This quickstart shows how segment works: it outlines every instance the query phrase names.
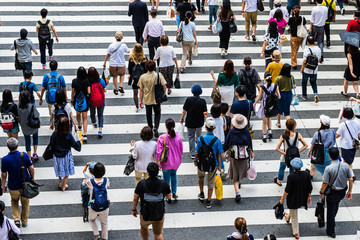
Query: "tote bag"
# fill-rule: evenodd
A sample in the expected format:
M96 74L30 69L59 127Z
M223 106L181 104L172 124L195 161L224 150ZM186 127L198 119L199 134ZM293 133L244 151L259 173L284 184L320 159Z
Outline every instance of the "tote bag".
M304 18L302 16L302 20L300 25L298 26L297 27L297 36L302 38L306 38L308 35L308 33L306 29L303 24L303 22Z

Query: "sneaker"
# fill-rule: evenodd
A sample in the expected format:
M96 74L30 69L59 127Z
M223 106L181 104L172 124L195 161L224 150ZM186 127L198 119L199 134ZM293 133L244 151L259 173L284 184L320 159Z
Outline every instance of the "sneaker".
M330 46L330 41L327 41L326 43L326 47L329 48Z
M316 103L320 102L319 101L319 99L318 95L316 95L314 96L315 102Z
M268 142L267 141L266 137L262 137L261 139L263 142L264 143Z
M42 69L46 69L46 64L42 64Z
M15 224L19 229L21 226L20 221L18 219L16 222L15 220Z
M103 240L101 239L103 238L100 237L96 238L96 240Z
M226 50L224 54L225 54L226 57L228 54L228 52Z
M221 55L222 57L225 56L225 51L223 50L221 50Z
M321 63L323 63L324 59L323 55L322 57L321 55L320 62Z
M155 138L158 138L159 136L158 130L156 129L153 130Z
M342 8L340 11L341 15L344 15L345 13L345 8Z
M27 223L22 223L22 227L25 228L27 227Z
M123 96L125 92L124 93L123 87L119 87L119 91Z
M353 182L355 182L356 178L355 174L353 177Z
M191 155L191 159L195 159L195 155Z
M49 56L48 60L51 61L53 60L53 57L51 56Z
M307 101L308 100L307 96L304 96L302 95L300 96L302 100Z
M210 26L209 25L208 30L212 31L212 26Z
M82 126L78 126L78 130L81 131L82 130Z
M97 123L93 123L93 127L96 128L98 128L98 124Z
M103 136L102 131L98 131L98 137L100 140Z
M210 200L206 200L206 208L209 209L211 208L211 201Z
M205 196L204 197L204 192L200 192L198 195L198 199L202 202L204 202Z
M239 194L240 195L236 195L235 200L235 202L240 203L241 199L241 195Z
M35 161L39 159L38 155L35 153L32 155L32 160L36 160Z
M87 141L87 135L83 135L83 141Z
M272 133L268 133L268 138L269 140L273 138L273 134Z

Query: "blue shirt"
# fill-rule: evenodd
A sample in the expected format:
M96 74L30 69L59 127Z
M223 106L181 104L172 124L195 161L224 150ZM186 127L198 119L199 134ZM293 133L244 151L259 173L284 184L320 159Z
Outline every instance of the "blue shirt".
M214 143L212 147L215 155L220 154L223 152L223 148L220 140L219 137L215 143ZM212 140L213 140L215 136L213 132L208 132L203 136L205 144L210 144ZM202 145L200 138L199 137L197 141L196 152L200 152L199 151Z
M183 23L182 21L181 27L183 34L183 41L195 41L194 34L193 35L193 30L196 30L195 24L193 22L189 21L189 22L186 26L184 21Z
M1 161L1 172L3 173L7 172L8 174L8 188L11 190L17 190L22 188L23 178L22 180L21 167L21 159L19 150L14 152L9 152L8 155L4 156ZM33 165L28 155L24 151L24 164L26 168ZM25 177L26 181L30 181L30 175L29 177L28 171L25 170Z
M46 90L48 87L48 83L49 79L46 73L43 78L42 87L44 87ZM63 76L61 75L59 78L60 87L62 88L66 88L66 84ZM53 76L57 76L58 72L54 71L50 71L50 75Z
M31 81L28 87L28 89L30 93L31 98L33 103L35 103L34 94L33 92L35 91L36 92L38 91L37 86L32 82ZM22 89L22 85L24 85L28 84L29 81L23 81L23 82L19 84L19 93L20 93Z
M235 114L241 114L247 118L250 123L249 110L249 103L247 102L250 102L250 114L253 110L254 112L253 105L253 104L251 100L239 100L231 105L230 113Z

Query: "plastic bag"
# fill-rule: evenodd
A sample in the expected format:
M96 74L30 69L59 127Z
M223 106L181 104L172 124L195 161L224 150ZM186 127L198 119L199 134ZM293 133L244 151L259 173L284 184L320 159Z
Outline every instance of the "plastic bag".
M296 92L294 88L293 93L292 105L297 106L295 105L299 105L299 100L296 94Z
M103 67L102 78L105 82L106 84L107 86L111 78L109 68Z
M257 176L256 167L255 169L254 160L255 159L251 158L250 163L250 167L247 173L248 179L251 180L255 180Z
M185 128L184 124L179 124L178 128L178 132L180 135L183 141L184 140L185 140L184 128Z
M167 16L171 19L175 17L175 11L174 10L170 5L167 10Z
M194 56L198 56L198 47L199 46L195 45L194 44L193 51L192 55Z
M220 33L222 30L222 28L221 21L217 21L213 24L212 29L213 33L216 34Z
M218 200L222 200L223 196L223 185L222 180L219 174L216 174L215 181L215 193L216 197Z

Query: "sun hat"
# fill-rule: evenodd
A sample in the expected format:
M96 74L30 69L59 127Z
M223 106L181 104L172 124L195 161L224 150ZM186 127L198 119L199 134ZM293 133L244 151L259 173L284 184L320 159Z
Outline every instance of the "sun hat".
M233 126L234 127L238 129L242 129L246 127L248 125L248 121L246 117L241 114L235 114L232 119L231 122Z
M282 57L281 54L282 53L278 50L274 50L272 54L271 59L274 61L280 61Z
M320 120L322 124L326 126L330 126L331 122L331 120L329 116L324 115L320 115Z
M216 124L213 117L208 117L205 122L205 125L207 128L213 130L211 129L215 129L216 125Z
M291 160L290 164L293 168L298 170L299 168L300 170L303 165L303 163L301 159L299 158L295 158Z

